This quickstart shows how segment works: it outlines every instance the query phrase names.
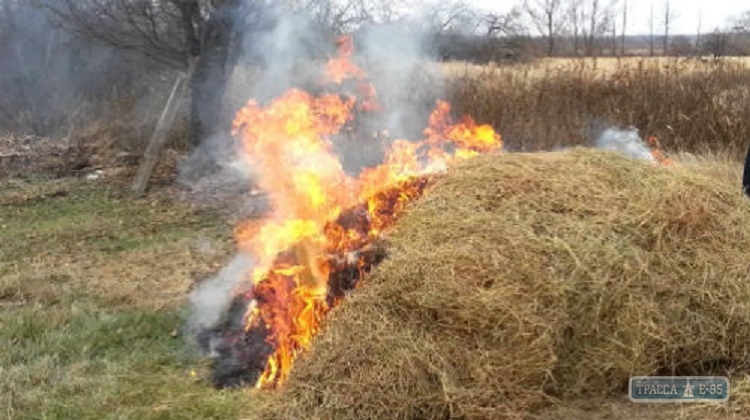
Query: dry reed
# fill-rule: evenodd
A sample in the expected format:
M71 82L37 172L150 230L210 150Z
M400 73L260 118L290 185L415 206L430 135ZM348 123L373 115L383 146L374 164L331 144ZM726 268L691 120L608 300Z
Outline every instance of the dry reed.
M448 71L447 95L460 112L471 115L482 122L492 124L503 134L509 149L520 151L548 150L556 148L591 144L601 128L610 126L638 128L643 136L656 135L668 150L701 153L708 151L729 151L738 156L743 155L750 137L750 71L745 63L740 61L711 62L683 59L663 60L659 61L643 59L599 62L588 60L571 60L565 63L500 67L468 68L463 72L454 69Z

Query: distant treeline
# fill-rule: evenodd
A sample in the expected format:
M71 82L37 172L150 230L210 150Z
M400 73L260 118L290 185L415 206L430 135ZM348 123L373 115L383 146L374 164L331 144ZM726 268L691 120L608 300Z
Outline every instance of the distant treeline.
M594 50L586 53L582 47L576 45L576 40L572 37L560 37L556 43L556 51L550 56L557 57L571 57L594 56L602 57L635 56L711 56L715 57L730 56L750 56L750 33L717 32L701 35L672 35L665 45L664 36L635 35L623 37L612 37L599 39ZM457 34L441 34L434 36L431 48L434 58L443 61L466 61L478 64L526 61L534 58L549 57L547 49L548 41L542 37L520 36L492 37Z

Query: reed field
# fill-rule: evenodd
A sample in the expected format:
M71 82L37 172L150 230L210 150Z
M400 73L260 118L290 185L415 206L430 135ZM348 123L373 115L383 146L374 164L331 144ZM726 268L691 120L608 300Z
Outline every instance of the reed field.
M667 151L708 152L727 152L740 158L746 149L750 135L750 72L748 59L701 60L694 58L600 58L596 59L552 59L523 64L503 66L479 66L463 63L451 63L440 65L445 79L446 94L460 112L471 115L478 121L491 124L501 132L509 150L532 151L579 145L590 145L600 130L607 127L636 127L642 137L656 136Z

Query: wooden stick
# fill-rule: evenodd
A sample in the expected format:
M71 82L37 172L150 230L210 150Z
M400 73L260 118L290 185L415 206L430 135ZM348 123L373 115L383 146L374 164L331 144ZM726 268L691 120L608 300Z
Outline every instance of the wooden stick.
M141 196L145 191L153 171L159 159L162 149L166 143L168 131L176 115L180 101L177 99L182 97L185 85L188 80L192 71L178 75L170 95L158 121L148 146L144 154L144 159L140 167L131 189L136 196Z

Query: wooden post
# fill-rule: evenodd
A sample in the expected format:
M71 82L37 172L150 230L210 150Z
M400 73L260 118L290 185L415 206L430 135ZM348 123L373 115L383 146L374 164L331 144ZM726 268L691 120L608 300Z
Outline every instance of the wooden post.
M187 74L183 73L178 76L176 80L170 95L157 123L154 131L144 155L143 160L131 189L136 196L143 196L153 171L158 161L163 148L166 143L168 131L172 124L178 110L180 101L186 86L188 84L192 71L188 71Z

